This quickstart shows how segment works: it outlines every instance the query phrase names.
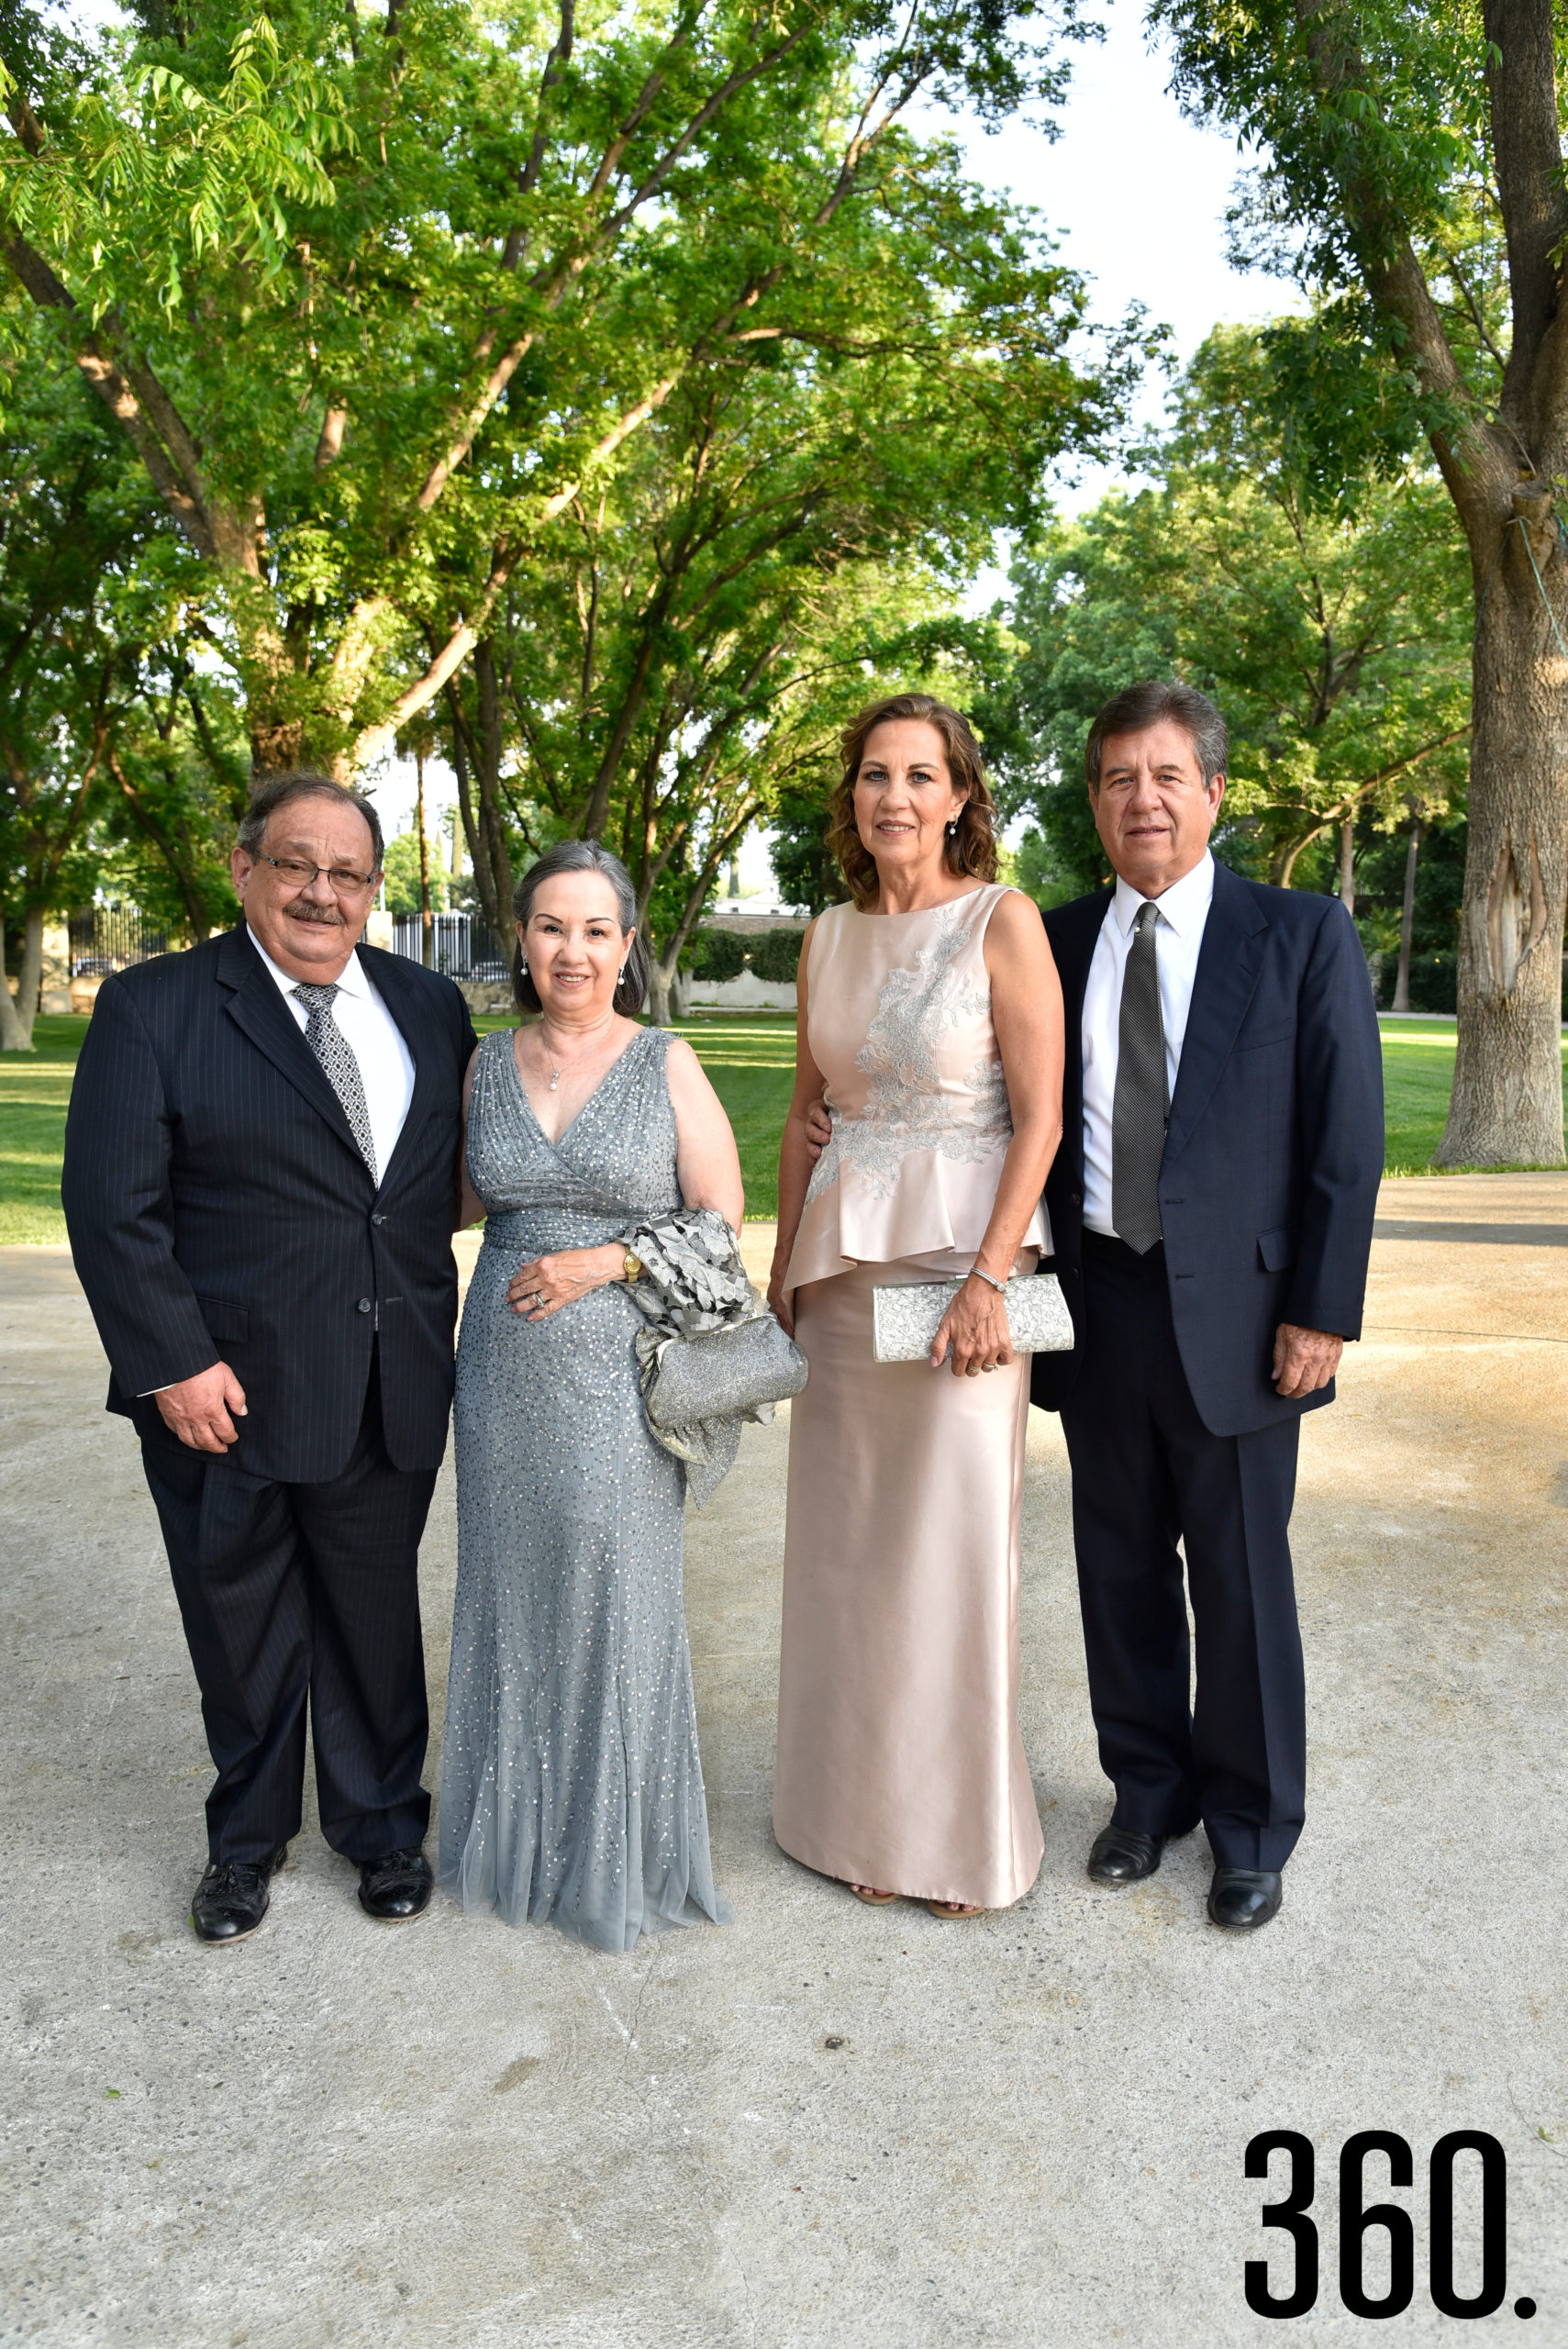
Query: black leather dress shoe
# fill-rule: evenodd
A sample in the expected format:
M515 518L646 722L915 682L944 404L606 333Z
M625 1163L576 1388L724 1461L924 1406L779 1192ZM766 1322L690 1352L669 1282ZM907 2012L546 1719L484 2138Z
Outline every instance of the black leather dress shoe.
M191 1921L198 1938L208 1943L227 1943L244 1939L255 1932L264 1920L270 1905L268 1880L284 1864L287 1852L286 1844L259 1864L213 1862L206 1870L192 1901Z
M1112 1824L1101 1831L1092 1845L1086 1872L1095 1882L1120 1885L1151 1877L1159 1868L1166 1838Z
M1279 1910L1284 1892L1281 1873L1216 1865L1207 1902L1207 1915L1215 1924L1234 1931L1252 1931L1267 1923Z
M360 1865L360 1903L368 1914L381 1920L396 1921L416 1918L427 1909L433 1887L433 1874L422 1850L401 1848Z

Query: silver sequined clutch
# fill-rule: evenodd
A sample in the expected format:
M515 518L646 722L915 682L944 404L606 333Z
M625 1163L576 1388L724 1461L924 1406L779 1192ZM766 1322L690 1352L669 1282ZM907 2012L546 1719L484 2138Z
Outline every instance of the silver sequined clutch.
M912 1286L873 1286L873 1353L878 1363L914 1362L929 1355L940 1321L962 1282L957 1279ZM1072 1350L1075 1341L1070 1314L1056 1275L1046 1273L1014 1276L1006 1285L1005 1303L1012 1348L1017 1354Z
M763 1310L745 1321L673 1340L660 1346L656 1372L646 1390L646 1410L655 1428L683 1428L697 1422L756 1411L798 1394L806 1384L808 1363L771 1311Z

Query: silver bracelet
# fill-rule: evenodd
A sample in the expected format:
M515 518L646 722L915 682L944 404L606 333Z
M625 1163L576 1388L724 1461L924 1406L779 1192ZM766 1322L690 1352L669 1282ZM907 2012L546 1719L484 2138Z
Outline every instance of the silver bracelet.
M971 1267L971 1276L981 1278L1001 1295L1006 1293L1006 1282L995 1278L976 1264Z

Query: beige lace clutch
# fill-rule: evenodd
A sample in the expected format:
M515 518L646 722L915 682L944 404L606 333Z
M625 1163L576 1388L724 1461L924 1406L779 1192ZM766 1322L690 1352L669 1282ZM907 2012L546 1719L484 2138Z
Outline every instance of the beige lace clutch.
M873 1286L873 1358L880 1363L916 1361L928 1356L940 1321L962 1283L955 1279L913 1286ZM1072 1350L1074 1341L1071 1317L1054 1273L1017 1275L1006 1282L1005 1303L1012 1348L1018 1354Z

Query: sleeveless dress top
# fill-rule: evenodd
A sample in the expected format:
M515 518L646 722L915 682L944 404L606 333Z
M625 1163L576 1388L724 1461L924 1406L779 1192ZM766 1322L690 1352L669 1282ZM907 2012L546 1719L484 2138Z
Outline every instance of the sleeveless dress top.
M817 918L807 962L807 1042L825 1081L833 1136L813 1172L785 1281L786 1289L838 1275L861 1262L913 1264L932 1277L967 1271L984 1238L1013 1130L984 952L985 930L1005 886L987 885L943 905L898 915L869 915L840 904ZM1045 1210L1038 1205L1019 1249L1050 1251Z

